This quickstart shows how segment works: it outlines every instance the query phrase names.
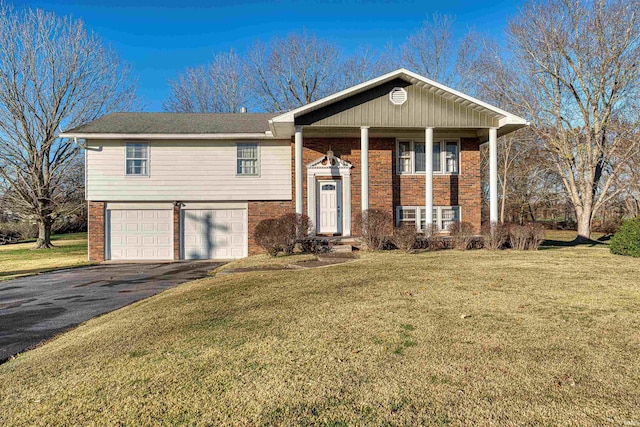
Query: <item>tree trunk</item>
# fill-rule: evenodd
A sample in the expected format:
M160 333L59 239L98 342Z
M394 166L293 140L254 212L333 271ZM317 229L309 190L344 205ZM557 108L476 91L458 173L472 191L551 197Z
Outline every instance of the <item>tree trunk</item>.
M52 222L50 217L46 217L38 219L38 228L39 232L38 237L36 244L36 249L46 249L54 247L51 242L51 234Z
M591 240L591 229L592 213L591 209L584 209L580 212L576 211L576 215L578 232L576 239L578 242Z

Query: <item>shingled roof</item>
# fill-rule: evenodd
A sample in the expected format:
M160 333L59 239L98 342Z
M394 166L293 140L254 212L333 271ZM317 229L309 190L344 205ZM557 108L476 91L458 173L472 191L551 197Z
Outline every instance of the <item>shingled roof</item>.
M204 134L263 133L269 130L269 120L277 115L276 113L157 113L135 112L120 112L109 114L65 132L65 134Z

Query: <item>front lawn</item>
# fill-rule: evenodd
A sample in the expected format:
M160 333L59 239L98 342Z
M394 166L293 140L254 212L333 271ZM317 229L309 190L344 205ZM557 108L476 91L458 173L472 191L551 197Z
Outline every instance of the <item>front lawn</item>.
M75 233L63 235L56 235L51 238L55 247L47 250L34 250L35 241L6 245L0 245L0 280L5 280L52 270L90 264L87 260L87 238L86 233Z
M93 320L39 348L0 366L0 424L7 425L369 425L629 425L640 422L640 260L611 255L605 246L551 248L535 252L447 251L409 255L398 252L364 253L357 261L328 268L240 273L198 280Z

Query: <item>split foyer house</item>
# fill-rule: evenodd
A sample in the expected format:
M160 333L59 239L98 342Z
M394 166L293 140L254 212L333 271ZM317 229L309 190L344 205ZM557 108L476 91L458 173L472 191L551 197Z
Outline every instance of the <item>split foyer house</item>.
M479 233L481 220L480 144L490 142L490 221L497 221L497 138L529 124L523 119L402 68L286 113L187 114L171 113L113 113L60 135L78 140L86 150L86 195L89 205L89 257L91 261L120 260L233 259L260 252L252 237L257 222L289 212L306 213L313 221L317 235L358 236L354 226L356 214L371 207L392 212L397 224L410 223L419 231L435 226L444 232L453 221L470 222Z

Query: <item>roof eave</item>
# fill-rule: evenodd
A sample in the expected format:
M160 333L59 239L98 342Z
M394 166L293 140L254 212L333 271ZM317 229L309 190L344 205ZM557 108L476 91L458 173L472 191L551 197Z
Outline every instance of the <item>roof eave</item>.
M201 133L179 134L162 134L148 133L144 134L132 133L84 133L64 132L59 134L58 137L63 138L92 139L134 139L157 140L173 140L177 139L190 140L198 140L205 139L209 140L224 139L236 139L240 140L253 139L277 139L270 131L263 133Z
M500 126L508 124L521 124L528 127L529 122L524 119L492 105L436 82L426 78L404 68L399 69L349 88L306 105L277 116L271 119L270 123L294 123L296 117L315 110L336 101L348 96L353 95L395 78L405 78L411 83L421 82L449 93L488 110L501 117L500 118Z

